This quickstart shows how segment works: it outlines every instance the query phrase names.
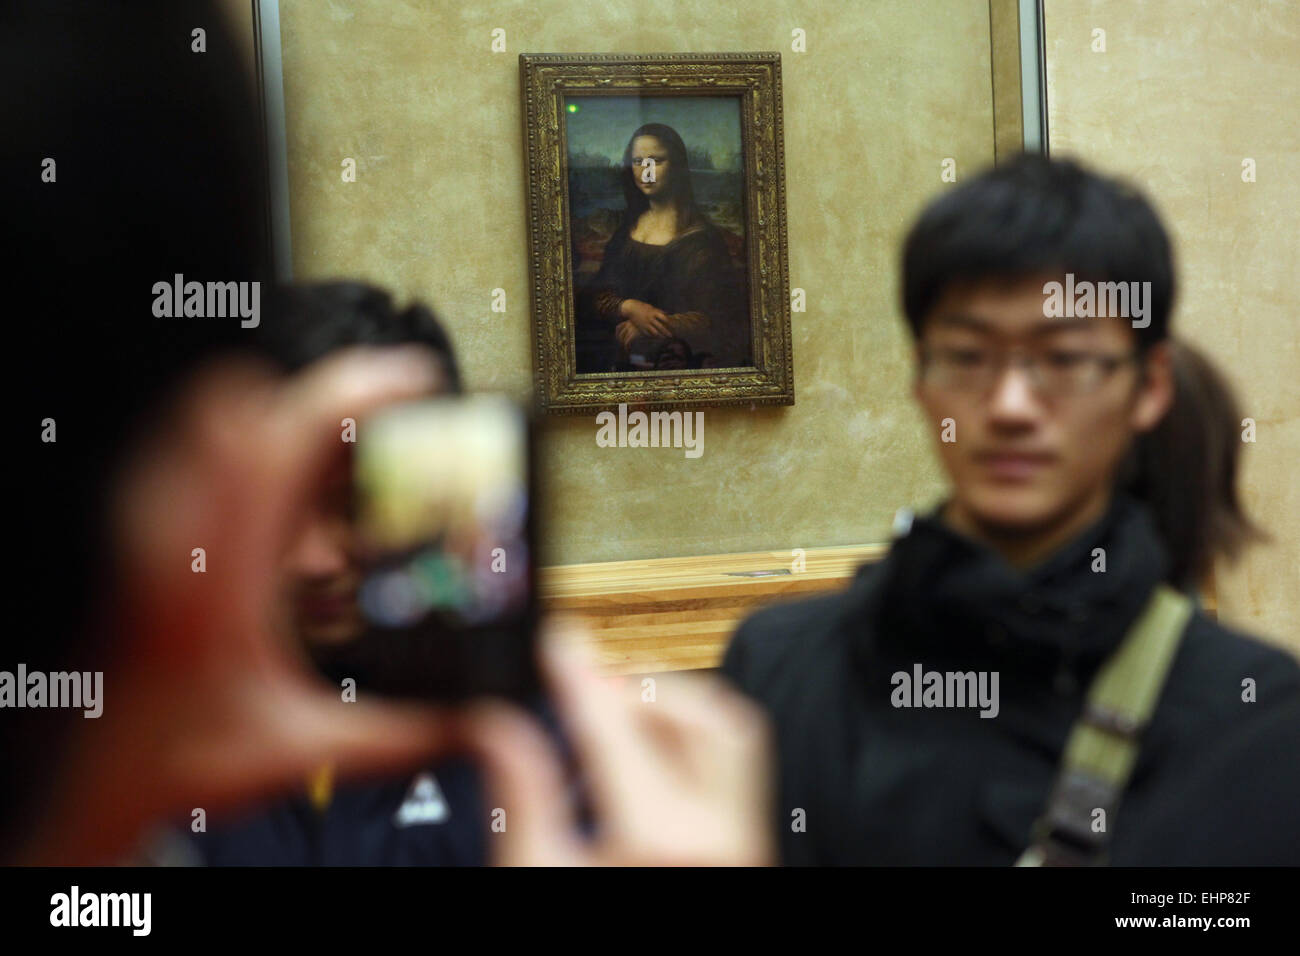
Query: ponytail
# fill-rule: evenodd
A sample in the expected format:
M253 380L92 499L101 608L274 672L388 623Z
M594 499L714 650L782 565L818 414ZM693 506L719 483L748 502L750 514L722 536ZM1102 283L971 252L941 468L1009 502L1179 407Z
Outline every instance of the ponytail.
M1242 507L1237 488L1241 418L1239 408L1230 385L1207 357L1186 343L1169 338L1175 393L1171 408L1159 425L1137 441L1126 470L1125 490L1144 502L1151 512L1170 559L1169 583L1185 591L1199 586L1212 569L1215 557L1235 558L1246 544L1267 538L1251 521Z

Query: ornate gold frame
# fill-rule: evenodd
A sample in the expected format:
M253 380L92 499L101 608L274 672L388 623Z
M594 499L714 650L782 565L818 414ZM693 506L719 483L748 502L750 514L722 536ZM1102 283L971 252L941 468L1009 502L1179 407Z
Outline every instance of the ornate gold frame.
M711 53L707 54L520 54L520 73L528 190L529 243L536 395L539 411L551 413L592 413L618 403L667 409L701 406L794 404L784 174L780 53ZM741 369L576 374L574 311L564 101L565 95L626 95L639 92L658 94L739 96L746 199L746 242L751 324L757 365Z

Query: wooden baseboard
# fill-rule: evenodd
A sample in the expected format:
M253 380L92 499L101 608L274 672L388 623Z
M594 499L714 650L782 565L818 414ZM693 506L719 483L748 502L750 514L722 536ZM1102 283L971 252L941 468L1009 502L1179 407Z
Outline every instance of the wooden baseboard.
M844 587L860 565L882 559L889 546L878 544L809 549L801 557L787 550L557 566L539 569L542 610L577 616L587 624L596 640L599 664L610 674L643 674L718 666L737 624L760 605Z

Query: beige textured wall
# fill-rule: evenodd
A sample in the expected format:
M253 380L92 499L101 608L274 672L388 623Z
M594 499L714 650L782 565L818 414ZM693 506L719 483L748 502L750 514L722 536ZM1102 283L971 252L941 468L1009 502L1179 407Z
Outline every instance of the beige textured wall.
M681 0L580 3L552 0L466 4L449 0L281 0L281 14L295 276L359 276L434 303L450 327L471 386L531 396L531 366L525 204L517 56L521 52L629 52L782 51L791 286L806 289L809 310L793 316L796 406L777 409L705 410L704 457L688 460L680 449L599 449L593 417L554 419L547 425L544 476L550 491L544 562L562 563L882 541L897 507L931 501L942 485L919 416L907 402L908 362L896 291L897 245L913 214L939 189L942 158L956 158L959 177L993 161L988 3L984 0L879 0L875 2L752 0L742 4ZM342 158L357 159L357 183L340 182ZM490 32L505 28L508 53L490 53ZM490 292L506 290L508 313L490 312ZM793 28L806 30L807 53L791 53Z
M1244 445L1244 500L1275 538L1273 545L1254 549L1237 568L1218 572L1222 616L1229 623L1265 635L1300 652L1295 608L1300 571L1300 486L1294 475L1300 456L1300 229L1300 3L1288 0L1046 0L1046 26L1051 152L1078 155L1105 169L1130 176L1153 196L1175 237L1182 286L1174 329L1213 356L1237 386L1244 413L1258 423L1257 443ZM1256 160L1257 182L1242 182L1242 159ZM1106 53L1090 50L1095 28L1106 30Z

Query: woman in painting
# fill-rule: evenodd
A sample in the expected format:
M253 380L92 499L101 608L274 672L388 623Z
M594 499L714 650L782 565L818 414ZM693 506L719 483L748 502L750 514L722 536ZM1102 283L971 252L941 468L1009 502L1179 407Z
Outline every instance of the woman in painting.
M621 177L627 206L622 222L606 244L600 269L579 300L579 372L619 371L661 368L659 352L675 343L685 342L698 367L729 367L753 365L744 279L734 265L724 235L695 203L686 146L673 128L655 123L642 126L633 133L624 152Z

